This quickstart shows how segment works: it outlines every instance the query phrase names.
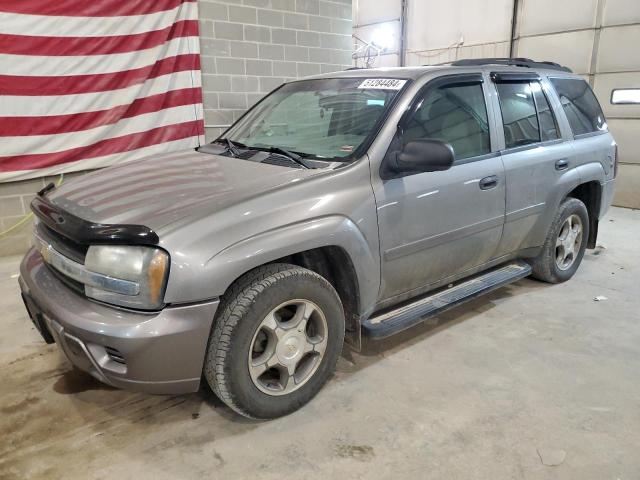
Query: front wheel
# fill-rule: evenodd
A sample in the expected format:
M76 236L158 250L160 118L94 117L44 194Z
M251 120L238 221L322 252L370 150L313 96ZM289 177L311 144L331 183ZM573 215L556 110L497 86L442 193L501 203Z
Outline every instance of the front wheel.
M333 372L343 344L345 324L343 309L338 294L328 281L314 272L294 265L284 264L270 264L252 271L236 282L225 297L210 338L204 369L205 378L217 396L238 413L252 418L273 418L288 414L304 405L317 393Z
M560 206L552 224L541 253L533 262L533 277L550 283L559 283L570 279L575 273L583 258L589 234L589 223L588 212L583 202L574 198L566 198Z

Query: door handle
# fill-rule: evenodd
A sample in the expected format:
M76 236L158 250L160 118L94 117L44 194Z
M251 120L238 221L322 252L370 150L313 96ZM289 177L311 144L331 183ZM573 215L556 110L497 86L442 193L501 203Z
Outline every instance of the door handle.
M497 175L491 175L493 176L489 176L482 178L479 182L479 186L481 190L486 190L490 189L495 188L498 184L499 179Z
M569 163L567 159L560 159L555 162L555 169L561 171L561 170L565 170L569 167Z

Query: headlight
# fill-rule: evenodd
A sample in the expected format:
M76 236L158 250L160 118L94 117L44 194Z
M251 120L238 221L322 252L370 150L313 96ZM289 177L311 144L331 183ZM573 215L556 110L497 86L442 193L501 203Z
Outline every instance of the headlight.
M84 265L87 270L107 276L115 280L111 286L107 281L101 287L85 285L85 292L87 296L104 302L127 307L151 310L162 308L164 294L169 268L169 256L165 251L156 248L139 246L117 246L97 245L89 247L85 259ZM124 280L121 284L127 287L126 293L118 287L118 280Z

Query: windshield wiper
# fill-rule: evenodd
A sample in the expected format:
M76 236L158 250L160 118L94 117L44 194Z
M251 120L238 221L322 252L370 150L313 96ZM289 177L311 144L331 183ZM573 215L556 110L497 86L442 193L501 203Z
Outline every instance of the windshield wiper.
M238 148L246 148L246 146L240 142L233 141L227 138L219 138L214 141L214 143L221 143L225 145L230 153L236 158L240 153Z
M314 168L310 166L304 161L302 156L296 153L277 146L266 146L262 147L256 146L248 146L240 142L221 137L215 140L214 143L218 143L223 144L227 147L227 151L231 153L236 158L240 153L238 148L242 148L250 150L260 151L264 151L288 157L290 159L296 163L307 169Z
M304 161L302 157L296 153L290 151L276 146L272 146L264 149L272 153L273 153L285 156L307 169L312 168Z

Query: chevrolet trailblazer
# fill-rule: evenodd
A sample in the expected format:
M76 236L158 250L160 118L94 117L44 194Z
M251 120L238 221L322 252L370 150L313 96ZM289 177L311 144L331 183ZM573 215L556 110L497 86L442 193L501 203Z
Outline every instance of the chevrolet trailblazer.
M410 328L430 316L528 275L551 284L566 281L575 274L586 248L594 248L599 222L611 203L617 166L616 146L594 93L584 80L558 64L520 59L479 59L432 67L354 69L285 83L259 102L214 142L193 151L166 154L97 171L62 186L41 191L31 205L36 216L35 245L23 259L19 282L29 314L46 341L57 342L71 363L113 386L154 393L196 392L203 378L226 404L242 415L270 419L296 410L314 397L333 372L344 342L357 349L363 336L376 339Z

